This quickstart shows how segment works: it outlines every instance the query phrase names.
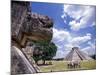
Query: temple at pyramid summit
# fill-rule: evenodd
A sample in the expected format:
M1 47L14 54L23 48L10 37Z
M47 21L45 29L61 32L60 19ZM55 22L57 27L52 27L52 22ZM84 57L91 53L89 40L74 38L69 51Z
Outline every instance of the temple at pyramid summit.
M83 52L77 47L73 47L71 51L69 52L65 58L67 61L76 61L89 60L95 60L90 57L90 56Z

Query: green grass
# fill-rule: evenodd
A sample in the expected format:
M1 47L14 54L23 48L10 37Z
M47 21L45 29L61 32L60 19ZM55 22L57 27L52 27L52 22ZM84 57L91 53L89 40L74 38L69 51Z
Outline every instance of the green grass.
M96 69L96 61L83 61L85 62L81 62L81 64L82 68L89 69Z
M80 65L81 63L81 68L79 68L71 69L67 68L67 61L52 61L52 65L45 65L39 66L42 73L43 72L49 72L54 71L52 72L57 71L69 71L78 70L87 69L85 70L91 69L95 69L96 67L96 61L94 60L90 61L81 61ZM49 61L46 61L47 64Z

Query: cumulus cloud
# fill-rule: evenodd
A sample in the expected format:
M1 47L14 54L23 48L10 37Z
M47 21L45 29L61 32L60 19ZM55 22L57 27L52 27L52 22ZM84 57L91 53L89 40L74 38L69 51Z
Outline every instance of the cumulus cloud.
M90 40L91 40L91 35L92 34L88 33L84 36L79 36L72 39L71 42L72 44L76 44L79 45Z
M55 43L58 48L56 55L56 57L60 57L58 56L63 57L65 57L68 52L72 49L72 47L76 46L80 48L81 46L81 44L85 43L91 40L91 36L93 36L89 33L87 33L87 34L83 36L79 36L73 37L71 33L65 30L59 30L55 28L53 28L53 37L52 41Z
M82 51L86 52L88 55L92 55L96 53L96 47L95 40L92 41L94 42L88 41L87 45L88 44L89 45L83 48L82 47Z
M60 30L53 28L53 38L55 39L52 39L58 42L61 42L66 40L67 41L71 40L71 36L69 32L64 30Z
M64 4L63 9L63 15L61 15L61 17L64 21L67 20L66 17L69 16L74 19L69 22L70 29L75 30L73 31L77 31L84 28L94 26L95 24L95 13L96 15L95 10L95 6L90 6L76 5L68 5ZM63 22L66 23L68 22Z

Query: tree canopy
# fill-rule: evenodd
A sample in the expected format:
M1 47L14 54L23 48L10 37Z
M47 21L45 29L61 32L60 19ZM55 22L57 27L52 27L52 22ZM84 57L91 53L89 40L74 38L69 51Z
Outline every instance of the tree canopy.
M43 64L45 64L45 60L51 60L56 54L57 49L56 45L52 42L49 43L45 41L38 41L40 42L35 42L35 44L37 47L36 46L33 52L33 57L37 64L38 60L42 59L44 61Z

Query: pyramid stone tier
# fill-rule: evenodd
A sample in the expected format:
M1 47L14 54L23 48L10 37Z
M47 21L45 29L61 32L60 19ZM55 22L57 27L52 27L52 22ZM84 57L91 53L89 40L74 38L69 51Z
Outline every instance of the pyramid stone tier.
M92 58L80 50L79 49L78 47L73 47L72 49L67 55L65 59L69 61L75 61L88 60L94 60Z

